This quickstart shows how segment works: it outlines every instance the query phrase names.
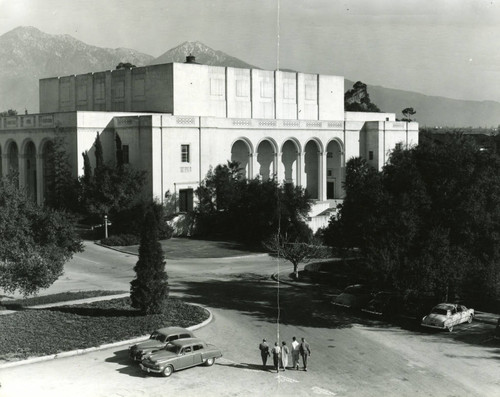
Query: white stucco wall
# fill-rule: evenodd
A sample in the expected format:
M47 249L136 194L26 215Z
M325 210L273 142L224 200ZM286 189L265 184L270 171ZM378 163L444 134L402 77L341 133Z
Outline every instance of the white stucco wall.
M250 69L230 68L228 66L227 71L227 116L237 118L251 118L252 105L251 102L251 86Z
M342 120L344 116L344 78L340 76L319 75L319 97L318 101L319 105L319 120Z
M275 72L276 86L276 90L275 94L276 98L276 119L297 119L297 74L295 73L277 71Z
M318 120L318 75L314 74L297 73L297 92L298 114L298 120Z

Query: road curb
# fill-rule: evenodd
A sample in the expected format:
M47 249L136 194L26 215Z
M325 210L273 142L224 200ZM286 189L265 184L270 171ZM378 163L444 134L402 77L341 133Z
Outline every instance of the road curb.
M88 353L126 345L130 345L141 342L148 339L149 335L142 336L122 341L114 342L93 347L85 348L44 356L29 358L25 360L16 361L0 364L0 369L10 368L18 366L32 364L51 360L55 359L81 355ZM209 324L213 319L213 313L206 307L196 303L184 302L188 304L201 307L209 313L208 319L198 324L196 324L187 328L188 330L193 331L201 328Z
M139 254L134 252L126 251L126 250L103 244L97 241L93 241L94 244L102 247L105 248L116 251L121 253L135 256L139 256Z

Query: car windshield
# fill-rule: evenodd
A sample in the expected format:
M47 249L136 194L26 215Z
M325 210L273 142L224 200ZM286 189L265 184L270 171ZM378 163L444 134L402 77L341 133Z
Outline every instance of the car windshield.
M150 339L157 340L161 342L165 342L167 336L157 332L153 332L150 337Z
M436 307L432 309L431 313L435 314L444 315L446 316L448 312L447 310L442 308Z

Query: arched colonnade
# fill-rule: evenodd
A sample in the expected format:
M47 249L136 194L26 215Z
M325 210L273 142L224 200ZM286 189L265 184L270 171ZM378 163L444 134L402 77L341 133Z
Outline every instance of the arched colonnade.
M33 201L41 205L51 192L51 187L54 177L54 165L53 158L54 148L53 141L49 139L44 139L36 145L32 139L26 139L20 142L13 139L8 139L0 145L0 177L5 177L12 176L16 177L19 187L24 188Z
M232 142L231 153L231 161L239 161L244 177L259 177L265 180L275 177L278 182L291 183L304 187L313 199L320 200L337 199L343 197L342 183L344 175L345 162L344 153L344 144L337 138L324 142L318 138L311 138L304 142L291 137L278 142L273 138L269 137L253 142L245 137L241 137Z

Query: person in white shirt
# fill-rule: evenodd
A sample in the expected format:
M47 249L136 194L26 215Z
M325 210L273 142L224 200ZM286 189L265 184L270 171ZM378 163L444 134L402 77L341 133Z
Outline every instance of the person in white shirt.
M295 336L291 339L293 339L291 346L292 346L292 367L297 370L299 369L299 355L300 357L299 349L300 343L297 341Z

